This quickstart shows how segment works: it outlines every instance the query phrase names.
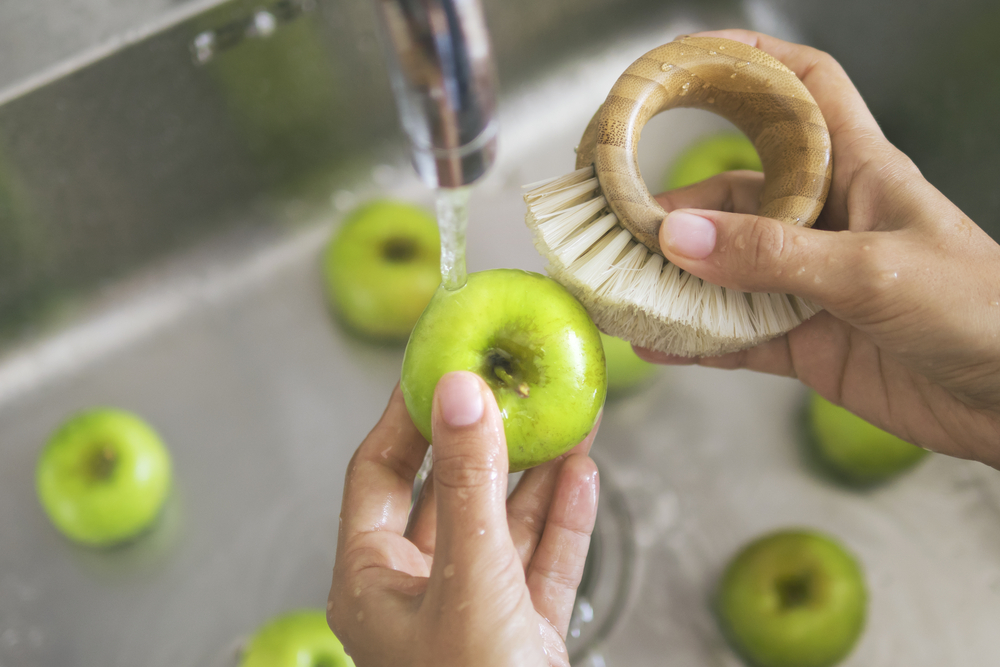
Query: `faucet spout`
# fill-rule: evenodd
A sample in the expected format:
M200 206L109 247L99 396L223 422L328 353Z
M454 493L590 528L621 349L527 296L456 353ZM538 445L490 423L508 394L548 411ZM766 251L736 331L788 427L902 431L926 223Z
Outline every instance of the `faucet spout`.
M478 0L376 0L383 31L383 42L388 58L391 81L403 126L410 139L413 163L422 180L431 188L454 188L472 184L486 173L495 160L497 131L496 106L496 82L489 39L482 10Z

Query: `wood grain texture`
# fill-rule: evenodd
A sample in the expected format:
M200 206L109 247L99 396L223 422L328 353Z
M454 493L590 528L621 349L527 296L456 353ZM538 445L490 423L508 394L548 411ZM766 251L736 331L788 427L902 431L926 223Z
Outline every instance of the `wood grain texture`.
M823 208L829 189L832 168L830 136L822 114L808 90L790 69L768 54L744 43L713 37L682 37L642 55L622 74L584 133L577 154L577 169L593 162L603 193L623 226L652 251L661 254L657 231L666 213L653 198L644 184L636 158L641 131L648 119L665 110L682 107L709 110L729 120L752 140L764 166L765 182L759 214L791 224L811 226Z

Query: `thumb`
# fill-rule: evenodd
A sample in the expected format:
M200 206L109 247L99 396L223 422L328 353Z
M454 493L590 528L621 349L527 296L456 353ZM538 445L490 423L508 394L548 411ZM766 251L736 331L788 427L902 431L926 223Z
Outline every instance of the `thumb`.
M431 575L432 581L452 580L446 584L471 584L490 575L482 570L491 566L497 558L513 550L506 519L508 457L502 421L492 392L475 373L461 371L445 374L436 387L432 414L433 465L437 518L435 553Z
M885 233L863 232L834 232L800 227L762 216L692 209L670 211L660 228L659 241L665 257L680 268L710 283L746 292L788 293L814 300L827 308L839 309L844 304L856 301L855 294L865 283L863 274L874 270L876 258L884 256L872 250L876 242L884 240ZM872 238L877 233L881 239Z

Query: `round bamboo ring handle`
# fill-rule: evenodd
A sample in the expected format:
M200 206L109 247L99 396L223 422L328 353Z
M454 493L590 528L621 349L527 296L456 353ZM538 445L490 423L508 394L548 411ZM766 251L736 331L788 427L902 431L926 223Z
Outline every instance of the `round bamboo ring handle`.
M641 176L636 159L641 130L651 117L670 108L687 107L711 111L729 120L752 140L764 166L765 181L759 214L791 224L811 226L822 209L828 194L832 167L830 137L823 115L810 93L793 72L769 54L740 42L712 37L682 37L642 55L621 75L585 132L578 151L577 168L593 163L603 194L622 225L652 251L661 254L657 232L666 212L651 196Z

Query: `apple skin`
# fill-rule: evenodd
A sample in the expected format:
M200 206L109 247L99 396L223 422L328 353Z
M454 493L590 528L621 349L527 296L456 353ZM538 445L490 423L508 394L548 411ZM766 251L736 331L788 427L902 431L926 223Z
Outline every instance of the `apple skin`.
M752 143L744 134L733 132L728 132L700 139L684 150L674 163L665 182L665 190L672 190L696 183L726 171L737 170L764 171L760 159Z
M325 613L321 610L297 610L279 616L269 621L257 631L242 651L240 667L354 667L354 662L345 652L341 643L328 626Z
M808 423L816 454L823 466L841 481L857 486L871 486L884 482L914 466L925 458L928 452L872 425L848 411L824 399L817 393L811 392L808 405Z
M757 667L832 667L850 653L864 629L867 605L867 592L862 572L856 560L835 540L818 532L809 530L785 530L766 535L745 547L728 565L718 590L717 611L723 631L735 649L748 663Z
M363 336L389 342L404 342L440 283L440 244L436 219L422 208L403 202L377 200L361 206L349 214L328 245L324 259L324 274L328 297L334 310L348 327Z
M634 351L629 341L601 333L601 337L607 365L608 385L608 396L617 398L629 394L647 384L660 371L659 367L640 358Z
M110 546L133 538L153 523L160 513L171 487L172 467L168 452L157 433L144 421L132 413L112 408L98 408L74 415L54 433L42 451L36 469L36 489L41 504L54 525L72 540L92 546Z
M410 416L424 437L431 441L431 412L434 389L443 374L461 369L479 374L492 389L503 419L511 471L523 470L558 457L583 440L595 425L606 396L607 382L605 359L599 332L584 307L558 282L539 274L513 269L497 269L470 274L467 285L453 292L440 287L413 330L404 355L400 384ZM497 368L510 375L509 382L499 378ZM518 389L525 383L528 396Z

